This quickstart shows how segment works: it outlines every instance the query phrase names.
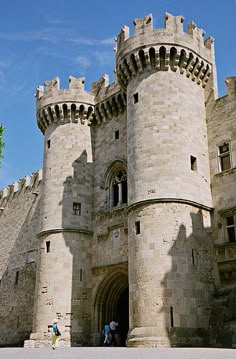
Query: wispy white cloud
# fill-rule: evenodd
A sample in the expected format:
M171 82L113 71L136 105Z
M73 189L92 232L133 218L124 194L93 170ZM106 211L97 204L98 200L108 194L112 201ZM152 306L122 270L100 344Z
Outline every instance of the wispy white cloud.
M100 41L100 44L103 45L114 45L115 43L115 37L109 37L111 38L107 38Z
M114 53L110 51L101 51L99 52L97 51L93 53L96 58L96 59L101 66L113 64L114 62Z
M45 28L45 29L35 31L23 32L10 32L6 33L2 32L0 34L0 38L1 40L14 41L25 41L23 42L32 41L42 41L55 42L53 43L60 41L60 37L59 36L61 32L61 29L60 31L53 29L49 28Z
M107 38L100 40L83 37L76 36L74 30L67 28L52 27L45 28L40 30L20 32L5 32L7 33L1 32L0 37L1 40L21 42L29 42L36 41L41 42L58 43L63 41L73 43L80 45L93 46L97 45L98 46L110 46L114 44L114 38Z
M7 61L1 60L0 65L0 84L1 106L1 110L9 104L9 99L16 98L20 93L26 95L26 91L33 91L29 86L29 77L24 75L29 71L29 68L31 68L31 74L33 70L32 59L32 55L20 60L11 56ZM17 97L19 99L22 97Z
M78 17L76 20L62 18L54 17L50 16L52 15L46 14L44 17L44 19L47 24L54 25L60 25L73 27L74 26L78 26L79 22L79 21Z
M80 72L84 72L85 70L91 66L91 61L89 57L87 56L77 56L75 60L75 62L80 68Z
M99 42L97 40L86 38L68 37L67 36L66 41L79 45L93 46L98 44Z

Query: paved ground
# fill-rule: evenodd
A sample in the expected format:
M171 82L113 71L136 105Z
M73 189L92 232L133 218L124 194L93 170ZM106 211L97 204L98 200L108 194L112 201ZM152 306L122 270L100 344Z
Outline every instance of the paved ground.
M201 348L157 348L153 349L135 348L114 348L110 347L106 348L86 348L59 348L53 351L51 348L45 349L6 348L0 348L0 358L3 359L73 359L231 359L235 358L236 354L235 349L223 349Z

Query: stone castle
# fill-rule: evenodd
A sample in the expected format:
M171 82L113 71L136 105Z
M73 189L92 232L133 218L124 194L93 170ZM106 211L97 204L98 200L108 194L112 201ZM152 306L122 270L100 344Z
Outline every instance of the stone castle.
M14 183L0 192L0 345L23 345L27 347L40 347L48 344L53 319L58 317L61 334L61 346L101 345L103 324L115 318L119 321L120 345L139 347L174 346L232 346L236 339L236 131L236 77L226 78L227 92L225 96L218 98L213 38L204 39L204 31L191 22L186 33L183 29L183 17L165 13L165 28L154 29L152 15L134 21L134 34L130 36L128 27L124 26L116 40L116 56L115 81L110 84L107 74L92 84L91 93L84 90L84 78L69 77L69 89L60 89L59 77L38 87L36 97L38 126L45 138L43 169Z

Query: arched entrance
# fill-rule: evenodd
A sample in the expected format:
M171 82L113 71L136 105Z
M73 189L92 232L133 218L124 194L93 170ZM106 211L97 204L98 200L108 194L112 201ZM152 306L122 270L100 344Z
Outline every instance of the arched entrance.
M98 288L95 303L95 321L98 333L102 333L102 328L106 322L110 322L115 319L119 322L118 346L125 346L128 332L129 328L129 306L128 273L127 268L123 266L117 266L116 268L112 268L105 276L102 280Z

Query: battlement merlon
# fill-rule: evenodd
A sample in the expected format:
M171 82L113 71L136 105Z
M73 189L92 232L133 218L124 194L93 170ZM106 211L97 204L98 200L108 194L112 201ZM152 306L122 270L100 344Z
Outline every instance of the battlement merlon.
M72 77L74 76L69 76L69 84L68 89L60 89L60 81L59 77L55 77L54 79L45 81L44 86L38 86L37 89L36 95L35 95L37 103L37 111L42 108L52 104L71 102L70 103L76 102L92 105L94 104L94 96L92 93L85 91L84 87L85 79L84 77L78 78Z
M109 87L109 76L108 74L104 74L100 79L92 83L92 92L96 97L100 91L101 90L107 87L108 85Z
M191 22L189 23L187 32L184 32L183 28L184 16L174 16L168 13L165 13L165 24L164 28L153 29L153 21L152 14L147 15L142 19L134 19L134 34L131 38L129 35L129 27L125 26L122 28L120 34L116 37L117 47L117 61L121 60L129 52L131 52L138 48L152 47L160 45L177 45L194 52L200 56L206 61L210 63L214 62L214 56L212 56L212 50L214 46L212 38L204 40L205 31L197 27L195 23Z

